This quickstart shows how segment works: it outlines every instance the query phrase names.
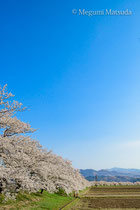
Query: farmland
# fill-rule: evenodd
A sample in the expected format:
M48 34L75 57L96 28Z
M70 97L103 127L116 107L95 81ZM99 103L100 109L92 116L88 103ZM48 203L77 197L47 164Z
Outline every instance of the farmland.
M140 209L140 187L138 186L113 186L109 187L93 187L88 190L83 196L82 195L78 201L78 198L76 203L75 201L75 204L68 207L66 209L72 210L76 209L77 210L100 209L115 209L113 208L120 209Z

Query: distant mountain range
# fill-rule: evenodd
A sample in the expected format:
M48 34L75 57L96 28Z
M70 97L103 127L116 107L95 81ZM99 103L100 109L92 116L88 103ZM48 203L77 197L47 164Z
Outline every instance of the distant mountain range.
M80 169L80 173L88 180L91 181L95 181L97 179L99 181L108 181L125 182L133 182L140 181L140 169L132 169L116 168L112 168L110 169L103 169L96 171L98 170L90 169Z

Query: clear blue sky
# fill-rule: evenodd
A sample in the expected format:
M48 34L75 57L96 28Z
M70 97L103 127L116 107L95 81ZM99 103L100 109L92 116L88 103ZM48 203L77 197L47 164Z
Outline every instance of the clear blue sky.
M21 101L24 105L29 107L31 110L21 115L21 119L29 123L39 130L32 136L39 140L43 146L53 150L57 154L61 155L65 158L72 160L74 166L78 168L93 168L97 169L115 167L113 166L133 168L135 167L140 168L140 77L140 0L118 0L114 1L108 0L73 0L69 1L25 0L21 1L15 0L5 0L0 3L0 80L1 85L7 84L10 91L16 95L16 100ZM134 13L130 16L81 16L72 14L72 9L80 9L78 8L89 10L118 9L120 10L129 8Z

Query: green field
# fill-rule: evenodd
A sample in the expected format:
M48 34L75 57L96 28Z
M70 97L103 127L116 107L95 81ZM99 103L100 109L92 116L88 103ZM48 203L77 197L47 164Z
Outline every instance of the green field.
M39 210L43 209L52 210L59 210L60 208L74 199L74 197L70 196L64 196L57 194L51 194L47 192L43 192L43 194L38 193L26 194L19 194L16 201L10 201L5 204L0 203L0 210L24 210L22 209L29 210Z
M103 187L99 186L101 187L91 187L90 189L86 189L80 193L79 194L79 198L75 199L74 198L73 196L69 196L57 194L56 193L52 194L45 192L43 194L37 193L27 194L29 193L23 194L19 194L16 201L8 201L8 203L4 204L0 203L0 210L37 210L45 209L52 210L60 210L61 208L64 210L82 210L103 209L109 209L107 210L116 209L116 210L123 209L140 209L140 187L138 186L121 186Z

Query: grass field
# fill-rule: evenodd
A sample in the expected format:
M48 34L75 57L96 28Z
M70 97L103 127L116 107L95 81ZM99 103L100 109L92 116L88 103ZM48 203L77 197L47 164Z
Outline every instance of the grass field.
M119 186L115 187L92 187L85 195L81 196L81 198L74 203L68 206L65 210L79 210L98 209L130 209L140 209L140 187L136 186Z
M76 210L109 209L107 210L116 209L118 210L123 209L129 209L127 210L134 209L140 209L140 187L138 186L118 186L114 187L93 187L89 189L86 189L79 194L80 196L80 200L79 198L75 200L74 201L74 197L70 196L64 196L57 194L52 194L45 192L41 195L40 193L24 194L19 194L16 201L9 201L8 203L4 204L0 203L0 210L37 210L35 209L40 210L44 209L49 210L59 210L62 208L63 210ZM65 206L65 205L69 203L71 203L64 208L61 207Z
M0 210L24 210L22 209L29 210L40 210L44 209L49 210L58 210L63 206L73 200L74 198L70 196L64 196L57 194L52 194L45 192L41 195L40 193L24 194L19 194L16 201L9 201L8 203L4 204L0 203Z

